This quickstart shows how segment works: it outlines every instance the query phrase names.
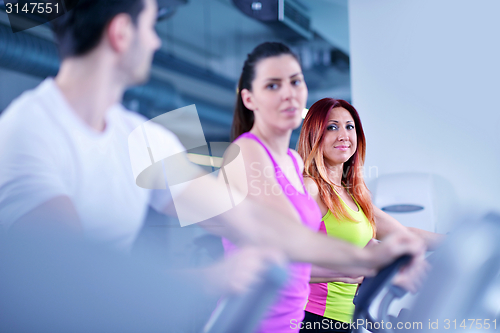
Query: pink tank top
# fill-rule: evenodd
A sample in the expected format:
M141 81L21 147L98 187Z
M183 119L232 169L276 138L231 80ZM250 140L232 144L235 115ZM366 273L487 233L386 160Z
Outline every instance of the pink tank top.
M304 317L304 307L307 301L309 293L309 285L311 265L307 263L293 263L288 266L289 280L283 289L279 293L278 298L268 311L258 330L259 333L299 332L299 326ZM298 192L285 176L268 149L257 136L251 133L247 132L238 137L235 141L241 138L246 138L255 140L265 149L274 166L276 179L282 189L282 193L287 196L290 201L299 214L303 225L316 232L319 230L322 216L319 208L317 204L309 195L305 190L302 176L297 162L292 152L288 149L288 154L292 159L297 173L301 181L304 190L304 194ZM235 251L237 247L224 238L223 243L227 255Z

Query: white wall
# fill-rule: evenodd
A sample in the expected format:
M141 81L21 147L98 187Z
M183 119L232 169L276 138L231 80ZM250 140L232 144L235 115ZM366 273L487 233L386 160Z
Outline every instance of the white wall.
M458 195L457 213L461 219L477 216L492 208L500 211L500 22L500 1L492 0L470 1L456 0L349 0L349 13L352 97L354 105L360 113L367 137L368 145L366 166L376 166L379 175L398 172L429 172L443 177L452 183Z

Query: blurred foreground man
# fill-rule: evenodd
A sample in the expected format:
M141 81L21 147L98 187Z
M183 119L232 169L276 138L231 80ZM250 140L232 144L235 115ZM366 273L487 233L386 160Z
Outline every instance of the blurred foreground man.
M134 182L127 143L130 132L148 120L144 117L126 110L119 103L125 90L132 85L142 83L148 79L153 54L161 45L154 28L157 15L156 1L150 0L115 0L109 1L81 0L76 8L54 21L54 28L62 61L60 71L55 79L48 78L34 90L25 93L11 104L0 119L0 222L5 228L19 231L42 232L55 229L82 235L86 238L123 251L128 251L139 233L149 205L161 212L172 203L169 190L152 191L140 188ZM238 264L235 259L204 271L218 289L244 290L247 284L254 281L257 273L265 267L266 258L273 258L275 254L253 249L244 251L239 257L246 265ZM163 130L162 135L169 143L167 148L174 154L186 151L170 131ZM196 166L188 164L194 174L202 172ZM233 269L237 263L239 270Z
M123 250L129 249L137 236L149 205L160 212L168 212L173 198L168 190L145 190L136 185L130 163L127 136L148 119L126 110L119 104L126 88L147 81L154 52L161 46L155 30L157 7L155 0L80 0L76 8L54 21L54 28L62 61L59 73L55 79L49 78L35 89L25 93L11 104L0 119L0 222L5 228L32 231L54 228L82 234L87 238ZM209 273L212 283L234 291L241 291L254 281L268 262L280 261L280 253L265 248L274 247L292 260L311 262L346 274L370 275L378 268L404 253L421 253L423 244L407 235L396 237L373 250L367 251L310 231L293 221L294 217L285 209L281 212L272 211L247 199L234 209L212 219L210 229L240 245L258 245L259 250L242 251L241 260L233 258ZM172 155L186 151L176 137L166 130L162 130ZM195 197L185 196L185 203L195 211L203 211L208 203ZM214 180L207 179L207 185L215 191L227 190ZM201 174L202 170L186 162L186 173Z

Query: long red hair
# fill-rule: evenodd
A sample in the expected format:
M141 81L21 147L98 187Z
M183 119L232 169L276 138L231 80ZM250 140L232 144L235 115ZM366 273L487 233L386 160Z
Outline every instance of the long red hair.
M346 219L355 221L341 203L339 197L334 193L333 184L329 179L324 161L322 144L330 113L333 108L341 107L347 110L351 115L355 123L355 127L357 138L357 148L352 157L343 164L342 184L354 198L361 208L370 222L375 233L375 228L373 208L369 191L363 179L363 167L365 159L366 146L366 142L360 118L358 113L354 107L346 101L329 98L324 98L313 104L309 110L304 120L299 138L297 150L304 161L304 176L309 177L315 181L319 189L320 197L331 212L338 219Z

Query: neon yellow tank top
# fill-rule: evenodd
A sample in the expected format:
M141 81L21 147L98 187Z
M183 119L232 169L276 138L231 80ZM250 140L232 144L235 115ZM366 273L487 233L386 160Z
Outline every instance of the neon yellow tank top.
M305 310L328 318L343 322L349 322L352 318L354 310L354 306L352 302L357 288L357 284L348 284L340 282L332 282L328 283L310 283L311 290ZM329 210L322 220L320 232L324 232L333 237L339 238L360 247L364 247L369 242L373 235L373 229L368 219L357 202L353 199L358 207L358 211L353 210L339 197L341 202L354 220L359 222L350 221L346 219L339 220Z

